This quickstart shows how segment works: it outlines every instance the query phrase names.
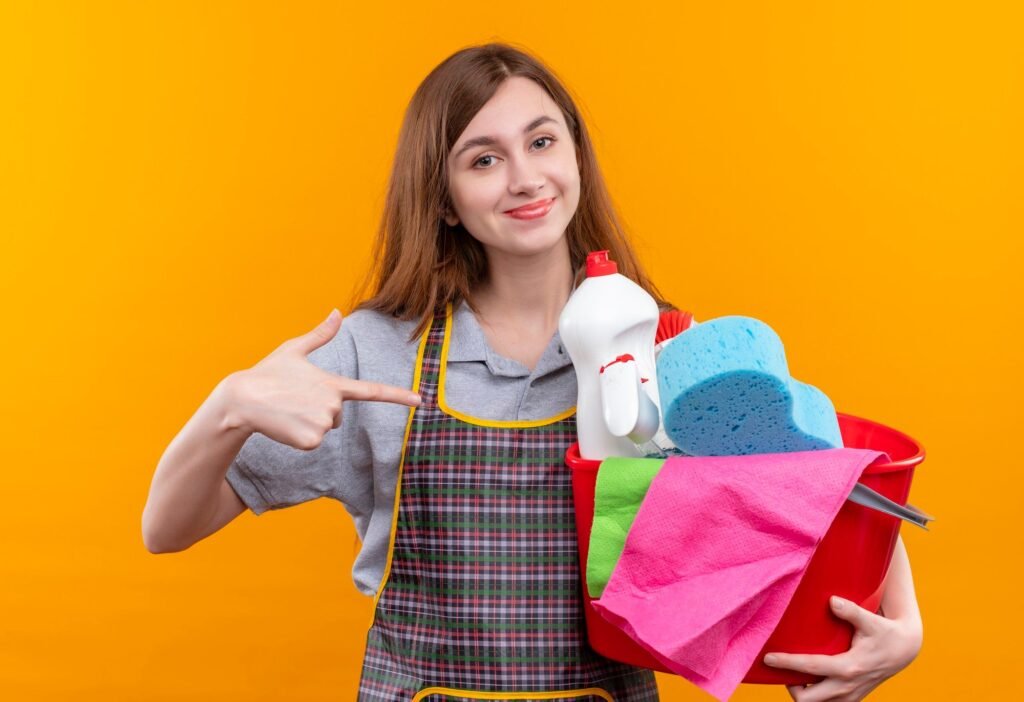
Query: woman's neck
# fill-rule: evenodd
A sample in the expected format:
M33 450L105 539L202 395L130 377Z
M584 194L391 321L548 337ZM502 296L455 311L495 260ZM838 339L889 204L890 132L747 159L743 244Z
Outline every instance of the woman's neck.
M485 323L508 330L518 330L522 333L543 333L548 339L557 327L558 320L572 290L573 273L567 243L564 238L556 248L543 254L527 258L488 251L488 278L474 294L474 302Z

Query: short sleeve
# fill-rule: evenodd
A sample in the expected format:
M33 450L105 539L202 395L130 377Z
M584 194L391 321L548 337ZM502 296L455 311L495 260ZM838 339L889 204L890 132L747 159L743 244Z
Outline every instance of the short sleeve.
M370 450L356 424L354 403L344 403L341 426L327 432L318 448L306 451L276 442L259 433L251 434L227 471L226 479L245 505L257 515L269 510L285 508L325 496L341 501L353 515L373 511L373 485ZM333 339L309 354L306 359L322 370L352 378L359 378L355 343L346 319Z

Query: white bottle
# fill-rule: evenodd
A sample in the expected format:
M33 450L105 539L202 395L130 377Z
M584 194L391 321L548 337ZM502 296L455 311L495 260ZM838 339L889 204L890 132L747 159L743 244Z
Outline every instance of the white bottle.
M656 301L640 286L617 272L617 265L608 259L608 251L591 252L587 258L587 277L571 295L559 318L559 333L576 370L578 393L576 420L580 454L585 459L600 460L610 456L640 457L647 454L639 446L646 445L658 451L673 445L661 429L654 347L659 311Z

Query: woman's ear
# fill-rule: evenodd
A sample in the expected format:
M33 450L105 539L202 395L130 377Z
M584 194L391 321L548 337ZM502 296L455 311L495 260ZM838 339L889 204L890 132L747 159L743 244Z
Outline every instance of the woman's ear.
M445 221L448 225L453 227L457 225L459 221L458 217L453 213L450 207L446 207L442 212L442 216Z

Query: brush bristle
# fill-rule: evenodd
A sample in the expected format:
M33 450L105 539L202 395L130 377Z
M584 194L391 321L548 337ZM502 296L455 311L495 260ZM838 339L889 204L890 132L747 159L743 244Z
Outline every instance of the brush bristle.
M670 310L660 314L655 340L656 344L669 339L673 338L690 327L693 317L693 313L677 310Z

